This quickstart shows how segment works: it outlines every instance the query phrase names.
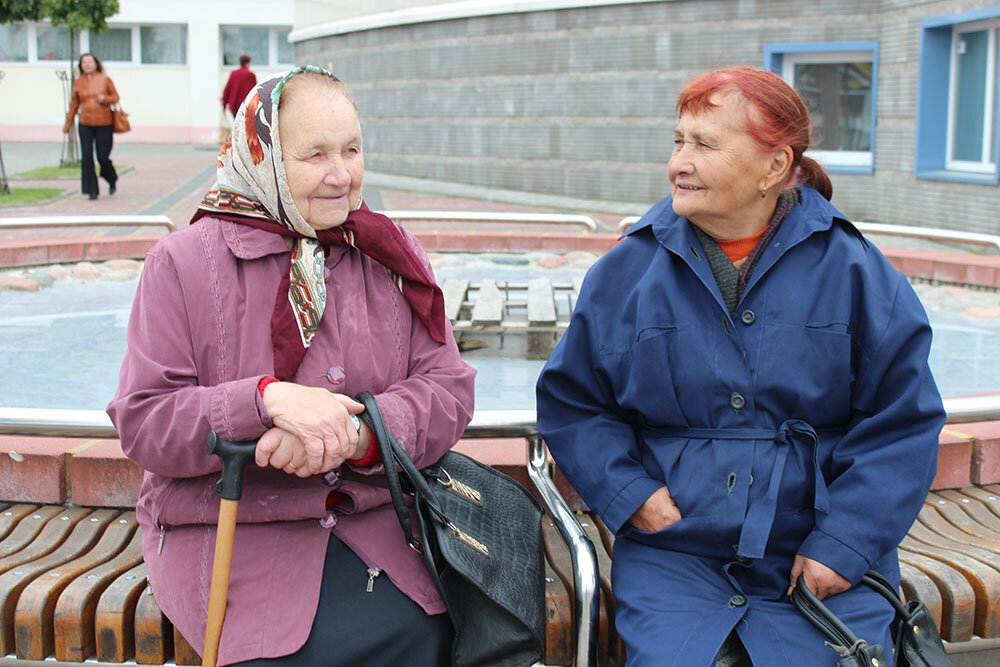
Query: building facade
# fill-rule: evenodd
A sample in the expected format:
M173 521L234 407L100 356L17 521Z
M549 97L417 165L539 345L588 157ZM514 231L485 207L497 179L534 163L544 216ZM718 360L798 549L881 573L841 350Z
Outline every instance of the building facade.
M365 5L298 0L292 40L298 62L326 65L352 86L362 118L369 170L516 191L645 206L667 194L666 165L671 149L677 95L692 76L729 65L766 66L792 82L809 101L818 125L813 153L832 173L835 203L853 219L1000 233L1000 5L994 0L680 0L642 2L552 0L433 2L376 1Z
M123 108L129 113L132 131L115 139L123 141L216 143L221 119L221 92L241 53L252 55L252 69L259 79L294 65L294 49L287 38L292 26L292 0L174 0L164 3L141 0L120 0L120 12L108 19L109 29L97 35L85 31L76 37L76 54L93 51L102 61L120 94ZM5 140L59 141L66 110L62 83L55 74L68 70L69 30L44 23L16 23L0 26L0 70L5 73L0 85L0 135Z

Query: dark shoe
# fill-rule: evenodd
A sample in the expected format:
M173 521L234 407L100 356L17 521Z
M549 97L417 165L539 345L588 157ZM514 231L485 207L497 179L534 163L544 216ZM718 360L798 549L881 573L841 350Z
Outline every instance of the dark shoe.
M112 183L109 187L109 195L114 195L116 192L116 183Z
M98 193L92 193L88 195L88 196L90 200L95 200L99 197Z

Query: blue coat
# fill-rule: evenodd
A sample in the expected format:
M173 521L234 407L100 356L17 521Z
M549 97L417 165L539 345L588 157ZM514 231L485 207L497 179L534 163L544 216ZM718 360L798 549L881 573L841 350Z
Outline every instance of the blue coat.
M612 581L618 606L616 626L628 645L630 665L708 666L730 629L736 627L756 665L834 665L838 658L784 596L796 552L829 566L855 584L872 567L899 583L896 547L916 517L932 481L944 411L927 362L932 334L924 310L906 279L828 202L810 187L800 187L801 201L789 214L762 255L731 318L690 221L673 213L671 197L658 202L588 274L567 331L546 365L537 384L538 425L556 461L579 494L616 534ZM891 608L862 585L827 600L859 636L888 648ZM627 520L657 488L667 484L684 518L663 532L645 534Z

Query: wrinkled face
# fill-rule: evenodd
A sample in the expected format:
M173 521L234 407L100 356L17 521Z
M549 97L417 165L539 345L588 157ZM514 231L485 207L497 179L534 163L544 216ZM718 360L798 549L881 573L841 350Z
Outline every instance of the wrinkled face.
M761 202L761 190L769 170L771 159L745 131L746 112L736 94L715 94L710 101L718 106L699 114L682 114L675 130L674 147L668 166L668 176L672 191L674 212L701 226L724 229L732 224L744 224Z
M360 125L353 105L340 90L309 80L296 86L290 99L280 107L279 124L283 159L290 192L296 207L306 222L316 230L330 229L345 223L349 212L361 204L364 166Z
M91 56L88 55L81 58L81 62L80 63L82 72L87 74L92 73L96 71L96 63L95 59Z

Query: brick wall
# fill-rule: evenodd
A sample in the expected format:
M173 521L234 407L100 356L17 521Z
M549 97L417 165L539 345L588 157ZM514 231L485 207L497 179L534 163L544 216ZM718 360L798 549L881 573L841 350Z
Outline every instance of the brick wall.
M296 44L297 62L329 66L353 88L362 117L369 170L518 191L648 205L666 194L666 174L677 95L692 75L735 63L760 67L766 43L823 41L878 41L880 50L875 172L870 175L834 175L835 203L854 219L1000 233L1000 189L996 186L918 180L913 176L918 55L921 19L996 4L997 0L678 0L666 2L508 14L388 27L309 40Z

